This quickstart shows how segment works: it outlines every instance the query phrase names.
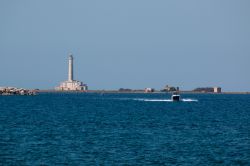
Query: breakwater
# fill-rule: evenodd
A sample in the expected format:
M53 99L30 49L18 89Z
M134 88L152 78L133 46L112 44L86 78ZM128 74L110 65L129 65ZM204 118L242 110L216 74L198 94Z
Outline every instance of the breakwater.
M32 90L25 89L21 88L11 87L1 87L0 90L0 95L36 95L36 91Z

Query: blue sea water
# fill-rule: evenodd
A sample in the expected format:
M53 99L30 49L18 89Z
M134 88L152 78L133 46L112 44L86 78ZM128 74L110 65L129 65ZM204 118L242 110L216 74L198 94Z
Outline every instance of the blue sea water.
M170 94L99 94L77 93L45 93L34 96L0 96L0 165L124 165L250 165L250 95L196 94L183 94L184 102L170 102Z

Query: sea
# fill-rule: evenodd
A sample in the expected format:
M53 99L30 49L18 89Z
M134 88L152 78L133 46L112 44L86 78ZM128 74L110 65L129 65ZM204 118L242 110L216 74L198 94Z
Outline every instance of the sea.
M172 102L170 94L143 94L75 93L41 93L35 96L0 96L0 165L8 166L17 165L26 165L30 166L41 165L126 165L200 165L250 165L250 95L244 94L182 94L182 102Z

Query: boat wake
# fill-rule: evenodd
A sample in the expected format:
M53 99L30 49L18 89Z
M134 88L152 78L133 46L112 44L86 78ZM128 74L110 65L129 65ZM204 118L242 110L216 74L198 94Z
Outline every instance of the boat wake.
M132 99L138 101L153 102L175 102L173 100L169 99L150 99L136 98L137 99ZM195 99L191 99L187 98L185 99L186 98L182 99L179 101L184 102L197 102L199 101Z
M172 100L170 99L134 99L132 100L140 101L153 102L172 102Z
M186 98L188 99L183 99L180 101L189 102L198 102L198 100L196 99L190 99Z

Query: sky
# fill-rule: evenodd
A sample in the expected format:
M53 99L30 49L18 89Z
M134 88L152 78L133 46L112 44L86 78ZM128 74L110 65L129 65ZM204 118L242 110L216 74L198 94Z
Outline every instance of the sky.
M68 54L72 53L74 57L74 78L88 84L89 89L116 89L123 88L142 89L149 87L161 89L166 85L179 86L181 90L191 90L197 87L221 86L224 91L250 91L250 0L244 0L122 0L89 0L0 0L0 86L13 86L27 88L52 89L67 79L68 61Z

